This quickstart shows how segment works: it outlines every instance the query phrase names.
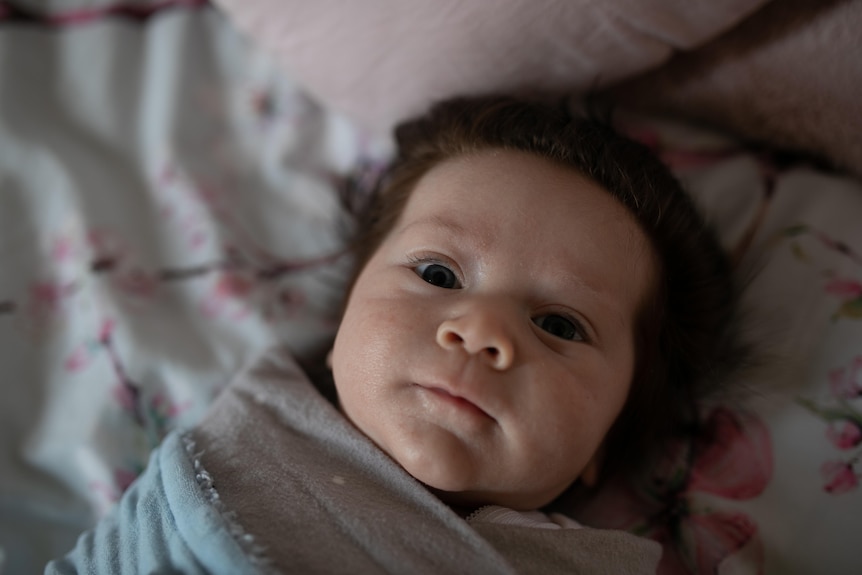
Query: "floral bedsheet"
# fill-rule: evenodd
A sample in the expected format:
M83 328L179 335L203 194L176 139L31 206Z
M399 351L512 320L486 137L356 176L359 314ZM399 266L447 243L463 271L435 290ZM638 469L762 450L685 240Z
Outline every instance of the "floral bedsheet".
M345 267L338 188L355 167L385 158L388 143L372 140L336 114L320 108L203 0L21 0L0 3L0 396L0 573L31 572L71 547L77 534L106 512L146 464L149 452L171 428L193 424L236 371L272 344L289 344L299 355L318 352L333 334ZM629 529L665 543L664 573L851 573L862 564L857 536L862 530L862 190L860 182L793 159L745 149L739 143L687 127L630 118L626 128L661 154L695 193L751 281L746 297L752 328L766 361L733 387L741 391L703 408L703 433L679 444L647 477L612 484L577 509L585 522Z
M750 150L732 140L671 123L632 118L626 123L629 132L659 153L691 191L720 232L745 286L745 330L757 356L754 364L727 384L727 390L701 405L702 429L677 443L642 477L613 480L598 493L574 502L578 518L588 524L629 530L660 541L665 548L659 572L663 574L708 573L856 573L862 564L858 535L862 524L862 297L862 186L859 181L799 159L763 150Z
M337 115L322 111L263 55L251 49L215 9L200 1L111 3L68 2L0 2L0 289L0 560L10 573L37 572L46 559L70 549L78 533L105 512L146 465L149 453L171 427L192 425L237 370L273 344L288 344L300 354L313 352L332 336L344 265L338 186L361 159L374 157L378 146Z

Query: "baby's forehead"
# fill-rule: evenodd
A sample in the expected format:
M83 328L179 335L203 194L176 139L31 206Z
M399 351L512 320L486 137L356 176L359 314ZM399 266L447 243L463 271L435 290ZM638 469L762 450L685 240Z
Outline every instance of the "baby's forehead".
M570 229L573 216L584 216L594 221L615 226L634 247L647 245L644 232L635 214L609 191L574 167L536 154L515 150L491 149L459 155L436 164L414 183L399 215L400 226L412 225L414 219L428 219L439 226L458 232L490 237L507 233L507 223L524 223L544 229L555 226L564 231ZM498 202L507 206L504 210L496 210Z
M517 149L498 147L488 147L465 151L441 159L428 168L420 179L450 177L454 174L463 179L475 178L480 180L487 176L489 166L491 173L498 173L501 166L510 167L517 171L529 171L537 173L565 175L569 178L574 177L582 179L584 183L599 186L576 166L540 153Z
M633 214L606 190L573 170L562 168L555 163L526 154L510 153L461 158L427 174L416 186L392 235L399 241L425 243L450 250L467 262L494 265L510 265L512 259L537 284L551 286L554 293L564 291L558 287L568 285L598 293L653 291L644 285L654 283L654 261L651 245ZM631 293L624 298L643 300L641 293Z

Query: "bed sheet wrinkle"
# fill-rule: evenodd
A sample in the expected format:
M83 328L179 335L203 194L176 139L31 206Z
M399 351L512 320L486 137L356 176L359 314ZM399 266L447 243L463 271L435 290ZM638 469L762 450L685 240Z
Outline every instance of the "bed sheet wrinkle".
M334 304L343 276L342 240L335 228L336 185L360 157L385 155L385 146L367 138L344 119L321 110L263 55L251 49L215 10L174 9L143 19L101 17L72 26L0 21L0 256L6 264L0 274L0 488L0 540L9 572L37 572L48 558L67 552L79 532L109 510L144 467L151 449L174 427L193 424L236 371L250 359L277 342L303 353L316 349L333 334ZM111 6L113 2L27 3L50 13Z

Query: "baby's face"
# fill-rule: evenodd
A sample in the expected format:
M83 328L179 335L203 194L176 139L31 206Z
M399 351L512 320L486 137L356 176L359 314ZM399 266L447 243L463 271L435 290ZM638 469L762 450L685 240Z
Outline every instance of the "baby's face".
M510 151L490 151L441 163L420 180L395 227L366 264L354 285L334 346L331 364L342 408L351 421L405 469L452 504L496 503L519 509L539 508L556 498L588 468L626 400L634 371L636 315L655 282L656 270L652 249L631 214L608 193L574 171L534 156Z

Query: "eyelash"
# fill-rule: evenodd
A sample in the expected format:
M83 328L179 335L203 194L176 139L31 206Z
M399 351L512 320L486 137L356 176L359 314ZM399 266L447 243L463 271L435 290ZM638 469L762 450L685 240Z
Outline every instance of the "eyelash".
M582 343L590 343L591 339L582 322L570 314L563 312L550 311L537 316L533 318L533 323L539 327L544 332L549 334L553 337L566 341L570 341ZM573 327L576 335L571 339L562 337L553 333L539 325L538 320L555 316L561 318L570 323Z
M414 270L422 265L430 265L434 264L443 266L449 269L457 277L459 282L463 283L462 276L458 267L450 260L441 256L436 255L430 256L418 255L411 255L407 257L410 268Z
M453 264L438 257L424 257L408 256L408 261L413 272L423 280L433 286L443 289L460 289L464 286L460 276ZM544 332L557 339L578 342L589 343L591 339L582 322L570 314L563 312L551 311L534 317L531 321ZM430 266L437 265L445 268L454 276L457 286L445 287L432 282L425 278L424 273L419 270L424 265ZM571 339L554 333L542 326L540 320L555 316L561 318L572 325L575 333Z

